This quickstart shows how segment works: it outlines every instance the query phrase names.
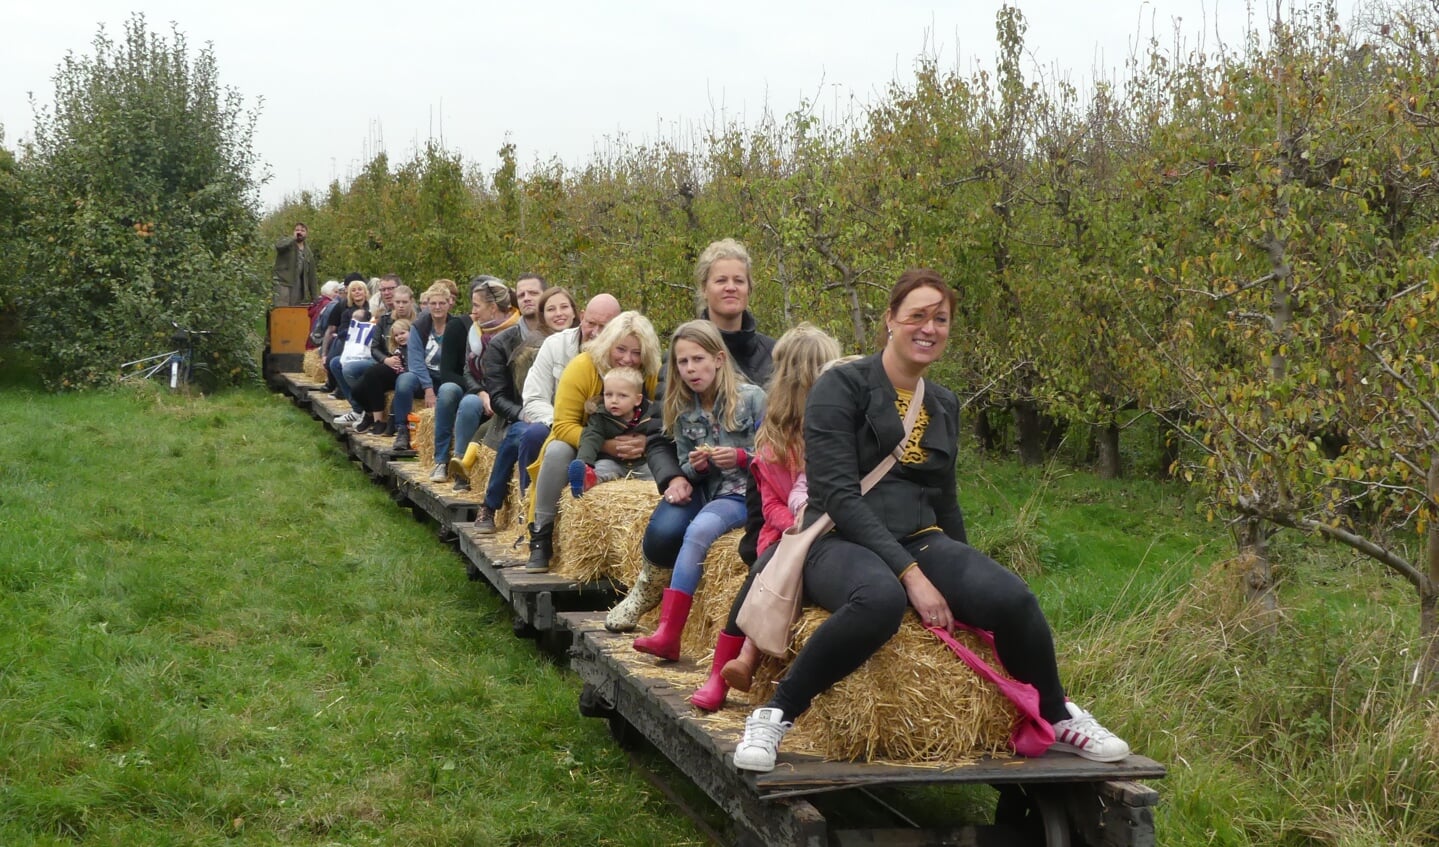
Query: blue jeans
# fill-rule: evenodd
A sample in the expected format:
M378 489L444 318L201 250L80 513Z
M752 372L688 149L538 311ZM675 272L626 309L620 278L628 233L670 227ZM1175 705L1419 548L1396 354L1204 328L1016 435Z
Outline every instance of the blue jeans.
M397 377L392 412L399 421L406 422L413 407L413 401L418 396L423 396L424 392L418 378L407 370ZM439 384L440 376L438 370L430 369L429 374L432 386Z
M478 429L485 418L482 402L478 394L467 394L460 400L455 417L455 426L453 440L455 456L463 456Z
M516 425L523 427L523 434L520 439L517 461L521 471L521 491L525 492L529 488L528 467L536 461L545 442L549 435L551 428L550 424L536 423L521 423Z
M418 378L408 371L404 371L397 376L394 389L391 413L394 420L401 424L408 426L408 416L411 412L416 395L419 391L420 385Z
M725 495L717 498L705 504L686 528L670 582L671 588L693 596L703 572L703 562L714 542L726 532L744 525L747 514L744 495Z
M436 389L436 403L434 409L434 454L436 463L446 463L451 456L451 450L457 415L462 399L466 396L464 388L459 383L444 383Z
M341 397L350 402L353 410L357 412L363 411L352 395L353 386L375 362L371 359L358 360L342 363L338 355L330 358L327 367Z
M520 421L510 424L497 450L496 456L485 494L484 505L493 510L498 510L503 506L508 494L508 484L517 463L519 467L521 491L527 490L529 483L527 466L519 459L526 443L532 441L531 451L536 453L549 433L549 427L542 424L533 424Z
M688 503L683 505L671 504L662 500L657 504L646 527L642 543L642 552L646 561L665 570L674 568L689 525L704 505L705 501L698 488Z

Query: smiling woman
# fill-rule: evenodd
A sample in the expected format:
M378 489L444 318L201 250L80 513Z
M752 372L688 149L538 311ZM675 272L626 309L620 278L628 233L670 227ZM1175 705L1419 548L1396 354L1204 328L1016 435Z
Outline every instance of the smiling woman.
M944 353L957 294L933 270L913 269L903 273L889 295L883 352L831 369L816 381L806 406L804 437L809 503L803 518L805 527L827 514L836 529L812 543L804 564L804 600L832 612L797 655L769 703L753 712L733 757L737 768L762 772L774 769L779 742L815 698L851 674L896 633L911 606L924 625L949 630L964 624L994 633L997 655L1013 677L1038 689L1041 715L1054 727L1055 748L1097 761L1110 762L1127 758L1130 747L1067 698L1059 677L1052 633L1035 596L1019 577L969 545L957 496L956 470L959 403L954 393L940 385L920 384L929 366ZM861 478L893 453L899 461L863 494ZM922 405L909 431L901 420L916 401Z

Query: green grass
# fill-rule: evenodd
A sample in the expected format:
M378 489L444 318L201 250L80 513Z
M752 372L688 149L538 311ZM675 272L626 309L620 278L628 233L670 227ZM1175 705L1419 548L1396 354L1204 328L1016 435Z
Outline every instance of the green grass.
M483 584L466 583L459 558L351 466L323 430L279 397L243 390L190 401L148 389L59 396L0 390L0 844L314 844L575 845L700 843L700 836L630 765L601 722L577 715L578 680L511 634L509 610ZM1409 588L1334 547L1283 534L1273 544L1282 616L1266 627L1247 610L1224 527L1205 523L1181 486L1139 479L1105 481L1058 466L1037 470L966 454L959 481L972 540L1026 575L1054 623L1063 673L1072 695L1171 772L1159 783L1158 839L1165 845L1419 845L1439 843L1439 705L1412 690L1417 610ZM910 792L897 806L984 809L990 797L974 790Z
M150 392L52 396L14 392L0 397L0 719L0 844L85 844L339 843L528 845L696 843L699 838L630 767L601 722L581 718L575 709L579 682L512 635L507 608L491 593L465 581L459 558L349 465L319 428L279 398L251 390L190 402Z

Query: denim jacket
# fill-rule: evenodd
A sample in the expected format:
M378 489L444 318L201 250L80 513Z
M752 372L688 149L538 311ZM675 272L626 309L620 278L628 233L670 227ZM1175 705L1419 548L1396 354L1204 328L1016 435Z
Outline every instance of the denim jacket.
M764 415L766 395L763 389L753 384L742 383L738 386L739 398L735 416L735 430L723 430L718 423L724 416L724 410L717 404L713 415L705 414L697 399L690 408L679 415L675 423L673 435L683 474L704 492L706 499L732 494L745 495L750 475L746 466L723 470L711 465L703 472L696 471L688 460L688 454L700 445L741 448L752 453L756 431Z

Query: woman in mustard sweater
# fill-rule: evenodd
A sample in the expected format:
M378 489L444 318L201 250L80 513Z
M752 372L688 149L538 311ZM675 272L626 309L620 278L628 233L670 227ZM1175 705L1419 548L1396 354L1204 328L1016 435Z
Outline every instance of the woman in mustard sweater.
M603 391L603 376L612 367L633 367L643 374L646 395L652 399L661 363L661 346L650 321L638 312L628 310L615 317L595 339L566 366L556 387L554 399L554 418L549 436L528 472L535 481L531 502L529 558L524 570L531 572L547 572L553 552L553 524L560 496L567 483L569 463L573 460L587 419L586 402ZM604 452L620 455L618 446L606 442ZM636 456L620 456L625 459L640 458Z

